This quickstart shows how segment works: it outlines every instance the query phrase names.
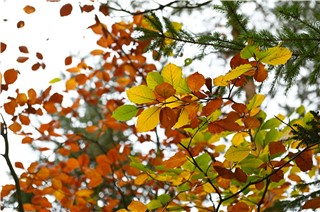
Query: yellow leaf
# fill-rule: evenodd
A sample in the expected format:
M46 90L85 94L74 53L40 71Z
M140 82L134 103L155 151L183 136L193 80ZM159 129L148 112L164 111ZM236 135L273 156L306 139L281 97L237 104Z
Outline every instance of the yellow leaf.
M179 128L189 123L189 115L187 111L188 110L182 109L179 116L178 120L174 126L172 127L177 128Z
M136 127L138 132L146 132L150 130L151 130L157 126L160 120L159 117L161 109L160 107L159 107L156 106L145 109L138 117Z
M237 133L233 136L232 140L232 144L235 146L239 146L244 140L244 133L240 132L238 133Z
M247 147L237 146L239 147L231 146L227 151L225 155L225 157L228 161L237 162L241 161L242 160L248 156L250 152L250 149Z
M215 190L210 183L205 183L203 186L204 191L208 193L212 193L216 191Z
M148 178L150 176L144 173L139 175L138 175L136 179L134 181L135 186L136 185L140 185L144 184L144 183Z
M76 196L81 197L89 197L93 192L93 190L87 189L82 189L84 190L79 190L76 192Z
M249 110L250 112L250 116L254 116L255 115L260 111L259 106L261 105L265 98L265 96L261 94L256 94L250 101L247 105L248 112Z
M146 206L142 203L138 201L133 200L129 205L128 208L131 212L143 212L147 210L147 206Z
M252 65L250 64L243 64L245 65L241 65L232 70L224 76L220 76L214 79L214 85L217 86L227 86L231 80L238 78L240 76L246 72L252 69Z
M263 51L256 52L256 60L270 65L278 65L285 64L291 57L292 56L292 52L288 49L284 47L276 46L277 47L268 48L267 50Z
M162 76L164 80L164 82L166 82L170 84L176 89L179 87L180 82L182 79L182 72L181 68L175 65L176 64L168 63L163 69L161 73Z
M126 92L129 100L134 103L139 104L149 103L153 102L156 98L153 92L150 88L145 85L138 85L127 90Z

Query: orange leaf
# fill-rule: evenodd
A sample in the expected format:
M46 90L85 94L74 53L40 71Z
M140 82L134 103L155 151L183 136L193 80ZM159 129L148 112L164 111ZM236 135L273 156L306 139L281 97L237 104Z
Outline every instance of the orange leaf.
M24 137L22 140L22 144L31 144L33 140L33 138L29 137Z
M22 169L24 169L24 167L22 163L20 162L15 162L15 167Z
M223 102L221 98L218 98L211 100L203 107L202 112L203 115L207 116L211 115L214 111L218 109L222 106Z
M36 176L40 179L43 180L47 180L50 176L50 172L48 168L47 167L43 167L37 172Z
M25 46L19 46L19 51L23 53L29 53L28 48Z
M60 10L60 16L62 17L67 16L71 14L73 8L71 4L68 3L68 4L63 5Z
M86 127L86 131L89 133L93 133L97 131L98 130L100 129L96 126L94 125L92 126L90 126Z
M36 101L37 94L36 91L32 88L28 90L29 104L30 102L33 103Z
M57 112L57 109L54 103L49 101L47 101L43 103L43 107L49 114L53 114L53 113Z
M172 128L176 123L178 121L179 113L177 113L172 109L168 107L165 107L161 109L160 114L160 121L161 125L165 128Z
M66 90L74 90L76 88L77 84L76 80L73 78L72 78L66 81Z
M196 92L200 90L202 86L206 83L206 81L205 77L201 74L197 72L195 73L194 73L187 78L187 83L189 87L192 92Z
M166 169L169 169L179 167L185 163L187 159L186 155L182 152L180 152L182 151L178 152L173 156L167 160L163 161L164 166L165 164Z
M99 11L105 15L105 16L109 15L109 10L108 6L107 6L103 4L101 4L99 8Z
M90 52L90 54L94 56L98 55L102 55L104 52L105 51L98 49L96 49Z
M140 185L144 184L147 179L149 178L149 175L145 173L143 173L139 175L134 179L134 184L139 186Z
M269 148L270 156L277 154L284 153L286 151L285 147L281 141L276 141L278 142L272 142L269 144Z
M155 87L155 92L162 97L166 99L170 97L176 93L176 91L173 87L173 86L166 82L160 84Z
M232 211L241 212L246 212L250 211L250 209L248 205L246 203L242 202L238 202L232 207Z
M240 57L240 53L236 53L238 54L235 54L233 58L230 61L230 65L231 69L234 69L239 66L243 64L247 64L249 63L248 59L244 59Z
M81 11L83 12L87 12L87 13L92 11L93 9L94 11L94 6L92 5L85 5L81 7Z
M303 206L302 209L315 209L313 210L320 208L320 197L316 197L316 198L311 199L307 201L306 202Z
M23 8L23 9L27 14L31 14L31 13L35 12L35 8L32 6L28 5Z
M29 117L21 114L19 114L19 118L22 124L25 125L29 125L30 124L30 120Z
M13 69L8 69L10 70L6 70L4 74L4 78L6 83L9 84L13 84L16 80L18 76L18 71Z
M130 204L129 203L128 209L133 212L145 212L147 210L147 206L142 203L138 201L133 200Z
M16 132L20 131L22 127L21 126L19 123L15 122L13 123L8 127L11 131Z
M284 176L283 171L284 170L280 170L278 171L272 175L270 176L270 180L273 182L278 182L283 179Z
M312 155L312 151L310 150L309 150L302 152L295 160L295 161L297 165L300 169L300 170L305 172L306 171L311 170L313 166Z
M19 105L22 106L27 103L27 95L24 93L19 93L17 96L16 100Z
M232 108L233 109L240 114L244 114L248 112L246 105L245 105L241 103L235 103L231 106Z
M74 158L69 158L66 163L66 164L70 171L73 171L74 169L79 168L80 165L78 160Z
M80 72L80 68L76 67L71 68L67 69L68 72L72 73L76 73Z
M55 93L50 97L49 101L54 103L58 103L61 104L63 100L63 96L62 95L58 93Z
M17 103L16 101L12 99L11 101L4 104L4 108L6 113L12 115L14 115L16 107L17 107Z
M88 197L95 191L88 189L82 189L84 190L80 190L76 192L76 196L81 197Z
M246 182L247 180L247 176L241 169L237 167L235 171L235 178L240 182Z
M1 197L4 197L10 194L11 191L15 190L15 186L11 184L6 184L8 185L3 185L2 188L1 193Z
M24 21L19 21L17 24L17 28L21 28L24 27L25 24Z
M87 154L83 154L78 157L79 164L81 167L85 167L89 165L90 160L88 155Z
M52 184L52 188L55 188L53 189L58 190L62 188L62 183L59 179L53 178L51 182Z
M7 46L5 43L1 42L0 43L0 53L2 53L6 50Z

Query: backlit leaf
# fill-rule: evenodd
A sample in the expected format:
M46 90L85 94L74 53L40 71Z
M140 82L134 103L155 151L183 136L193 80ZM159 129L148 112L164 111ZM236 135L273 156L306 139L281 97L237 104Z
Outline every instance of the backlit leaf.
M268 77L268 73L263 64L260 63L256 71L255 70L254 79L258 82L262 82Z
M15 167L22 169L24 169L24 167L22 163L20 162L15 162Z
M186 111L183 107L183 109L181 109L178 120L176 123L173 127L175 128L179 128L187 124L188 124L189 120L189 115L187 111L187 109Z
M256 51L257 51L258 47L257 45L253 44L248 44L246 47L241 50L240 54L241 58L246 59L248 59L254 56Z
M7 185L3 185L1 191L1 197L4 197L10 194L10 192L16 189L16 188L15 186L10 184L5 184Z
M165 82L161 84L160 84L155 87L155 92L159 95L165 99L166 99L172 96L176 93L176 91L171 84Z
M310 150L309 150L302 152L295 160L295 161L297 165L300 169L300 170L304 172L312 169L313 165L312 156L312 151Z
M210 116L214 111L218 109L222 106L223 102L221 98L218 98L211 100L203 107L202 111L203 115L208 116Z
M214 169L218 172L219 176L220 176L225 179L233 179L234 177L234 173L230 170L220 166L213 166Z
M145 212L147 210L147 206L140 202L135 200L134 200L129 204L128 209L132 212Z
M153 102L156 98L153 92L150 88L145 85L138 85L127 90L126 93L128 97L129 100L134 103L139 104L149 103Z
M47 180L49 178L50 174L50 172L48 168L47 167L43 167L37 172L36 176L41 180Z
M191 91L194 92L199 91L203 85L204 85L206 81L204 76L201 74L197 72L192 74L187 78L187 83Z
M71 14L73 8L71 4L68 3L68 4L63 5L60 10L60 16L62 17L67 16Z
M25 46L19 46L19 51L23 53L29 53L28 48Z
M275 47L271 47L264 51L260 51L256 52L256 60L270 65L279 65L284 64L291 58L292 54L292 52L288 49L284 47L277 46Z
M183 165L187 160L187 159L186 155L182 152L178 151L175 155L171 157L167 160L163 161L164 166L165 164L166 169L169 169L179 167Z
M136 117L137 111L138 113L139 108L133 105L123 105L119 107L114 111L112 117L118 120L119 121L126 121L132 119L135 115Z
M147 204L147 208L150 210L152 210L162 207L162 204L160 200L152 200Z
M68 167L70 171L74 171L73 170L80 167L79 161L77 159L73 158L69 158L66 162L66 166Z
M234 146L238 146L242 143L244 142L244 133L240 132L238 133L237 133L233 136L232 141L231 141Z
M249 155L251 150L249 148L245 146L241 146L235 147L236 146L231 146L227 151L225 155L225 157L228 161L237 162L241 161Z
M273 142L269 143L269 146L270 156L272 156L276 154L280 154L285 152L286 151L285 147L281 141L276 141L278 142Z
M164 82L163 78L160 74L159 72L149 72L146 79L148 87L153 90L154 90L154 88L158 85L163 83Z
M88 189L82 189L84 190L79 190L76 192L76 196L81 197L88 197L95 191Z
M160 114L160 121L161 125L165 128L172 128L176 123L178 119L179 114L174 111L174 110L168 107L165 107L161 109Z
M13 123L8 127L11 131L16 132L20 131L22 127L19 123L15 122Z
M155 106L145 109L138 117L136 127L138 132L146 132L153 129L159 124L160 120L159 118L160 114L161 108Z
M166 204L171 200L171 196L168 194L160 194L162 195L158 196L158 198L164 206Z
M70 65L72 62L72 56L69 56L65 58L65 65Z
M149 175L145 173L141 173L143 174L139 174L136 178L135 180L134 178L134 184L137 185L141 185L145 183L145 182L149 177Z
M179 85L180 82L182 78L182 72L181 68L175 65L176 64L168 63L163 69L161 73L162 76L164 80L164 82L166 82L170 84L176 89Z
M239 77L239 76L252 69L252 65L250 64L243 64L245 65L241 65L230 71L230 72L225 75L225 79L226 81L230 81Z
M74 79L76 78L70 78L70 79L66 81L66 85L64 86L66 86L66 90L74 90L76 88L77 84L76 80Z
M254 129L259 127L260 126L260 122L257 118L253 117L247 117L243 119L243 121L245 125L248 129Z

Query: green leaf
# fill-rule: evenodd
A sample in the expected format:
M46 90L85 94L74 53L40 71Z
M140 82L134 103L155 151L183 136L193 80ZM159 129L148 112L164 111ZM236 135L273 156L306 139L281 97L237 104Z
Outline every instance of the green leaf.
M119 107L114 111L112 117L119 121L127 121L134 117L137 113L139 109L139 108L133 105L123 105Z
M205 153L201 155L196 158L195 160L199 166L202 170L202 171L206 172L211 161L211 158L209 154L207 153Z
M147 168L146 167L146 166L141 163L138 159L132 156L128 156L130 159L131 160L130 165L131 166L138 169L139 170L146 172L148 172L149 174L150 170Z
M153 102L156 98L153 92L150 88L145 85L138 85L127 90L126 92L129 100L134 103L139 104L149 103Z
M237 162L241 161L242 160L248 156L251 150L246 146L242 146L234 147L236 146L231 146L227 151L225 155L225 157L228 161Z
M242 49L240 53L240 57L243 59L248 59L254 56L255 52L257 51L258 45L250 44L247 45L247 46Z
M167 194L163 194L159 196L158 195L158 199L161 201L162 205L164 205L168 203L171 199L171 196Z
M263 161L257 158L251 157L249 157L244 159L238 164L240 165L242 170L247 173L253 173L258 171L259 173L259 165L260 167L263 163Z
M191 188L188 182L186 182L178 186L177 187L177 191L180 192L184 192L190 190Z
M159 72L149 72L146 79L148 87L153 90L154 90L156 86L163 83L164 82L163 78L160 74Z
M281 121L279 121L284 119L284 116L280 114L277 117L280 119L274 118L272 118L266 121L261 127L261 129L270 129L278 127L281 123Z
M147 204L147 208L150 210L152 210L162 207L161 201L159 200L152 200Z

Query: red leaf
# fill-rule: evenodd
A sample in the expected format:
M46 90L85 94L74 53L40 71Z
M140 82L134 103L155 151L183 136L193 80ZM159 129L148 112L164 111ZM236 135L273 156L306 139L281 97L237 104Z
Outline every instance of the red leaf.
M189 87L192 92L196 92L200 90L202 86L206 83L205 77L201 74L197 72L195 73L194 73L187 78L187 83Z
M269 145L270 156L277 154L284 153L286 151L285 147L281 141L276 141L278 142L271 142Z
M207 116L211 115L214 111L218 109L222 106L223 102L221 98L217 98L215 99L214 99L208 102L207 105L204 106L202 110L202 114L206 116Z
M176 93L176 91L173 87L173 86L166 82L165 82L161 84L160 84L155 87L155 92L159 95L165 99L166 99L172 96Z
M63 5L60 10L60 16L62 17L67 16L71 14L73 8L71 4L68 3L68 4Z
M31 68L33 72L34 71L35 71L39 69L40 67L40 63L36 63L34 64L33 64Z
M278 171L272 175L270 176L270 180L273 182L278 182L283 179L284 175L282 170L280 170Z
M5 43L1 42L0 43L0 53L2 53L6 50L7 46Z
M99 8L99 11L105 15L106 16L110 15L109 14L109 10L107 6L102 4L101 4Z
M20 162L15 162L15 167L17 168L24 169L24 167L22 163Z
M241 103L234 103L231 107L237 112L241 115L247 113L248 111L246 105L245 105Z
M70 65L72 62L72 56L69 56L65 58L65 65Z
M49 101L54 103L58 103L61 104L63 100L63 96L62 95L58 93L55 93L50 97Z
M302 152L295 160L296 163L298 167L299 167L301 171L307 171L312 169L313 165L312 156L312 152L311 150L307 150L307 151Z
M165 128L172 128L175 124L177 122L179 113L177 113L172 109L168 107L165 107L161 109L160 114L160 121L161 125Z
M235 170L235 173L234 174L236 179L240 182L246 182L247 180L247 176L241 169L237 167Z
M19 46L19 51L23 53L29 53L28 48L25 46Z
M237 53L230 61L230 65L231 69L233 69L243 64L247 64L250 62L246 59L242 59L240 56L240 53Z
M246 212L250 211L250 209L248 205L244 202L238 202L233 206L231 211L242 212Z
M258 82L262 82L268 77L268 73L263 64L260 63L256 71L255 70L254 79Z
M316 198L311 199L307 201L306 202L303 206L302 209L316 209L320 208L320 197L316 197Z
M37 58L41 60L43 59L43 55L41 53L37 52L36 55Z

